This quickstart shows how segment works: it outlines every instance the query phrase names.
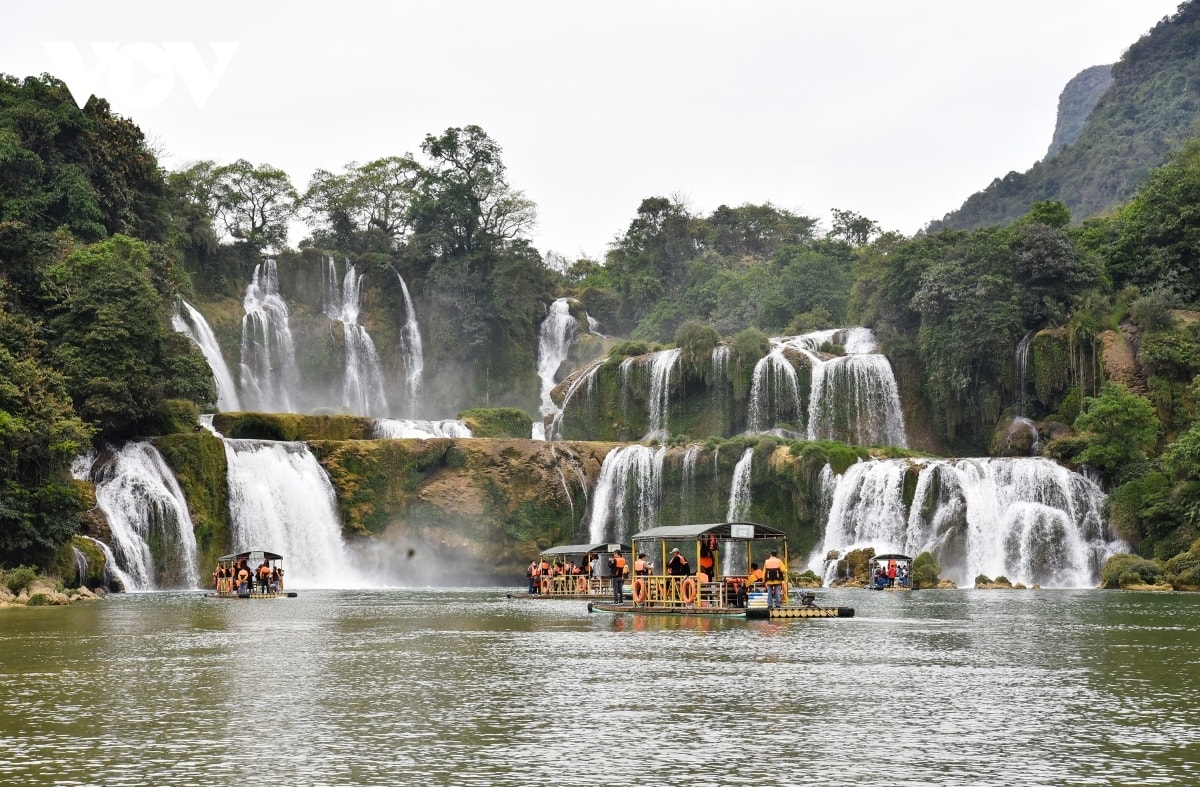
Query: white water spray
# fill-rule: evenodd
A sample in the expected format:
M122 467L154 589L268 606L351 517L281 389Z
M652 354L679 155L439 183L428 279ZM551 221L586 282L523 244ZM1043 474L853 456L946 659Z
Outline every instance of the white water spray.
M172 325L175 331L185 334L200 348L212 371L218 392L217 409L223 411L238 411L241 407L236 387L215 335L203 315L188 303L180 300L180 312L172 315Z

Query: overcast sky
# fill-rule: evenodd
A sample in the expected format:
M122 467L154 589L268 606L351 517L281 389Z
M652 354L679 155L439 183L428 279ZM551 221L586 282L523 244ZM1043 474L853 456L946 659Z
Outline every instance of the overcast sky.
M65 80L75 93L90 88L141 126L172 170L204 158L226 163L240 158L285 169L302 192L314 171L419 150L424 135L477 123L503 148L510 182L539 206L533 239L539 250L599 259L610 241L625 230L645 196L678 196L700 215L720 206L767 203L827 222L832 207L854 211L910 235L1009 171L1024 171L1044 155L1053 134L1058 96L1068 80L1087 67L1116 62L1127 47L1179 6L1179 0L764 0L754 2L461 0L448 2L270 2L140 3L111 1L9 5L0 28L0 71L21 77L48 72Z

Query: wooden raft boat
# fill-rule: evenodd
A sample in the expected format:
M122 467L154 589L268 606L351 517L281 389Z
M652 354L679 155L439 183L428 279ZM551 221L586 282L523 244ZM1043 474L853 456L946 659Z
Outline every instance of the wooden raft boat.
M250 550L220 557L214 575L214 590L205 595L210 598L231 599L269 599L298 597L298 593L285 591L283 585L283 555L263 550Z
M624 555L630 555L630 546L619 543L600 543L555 546L541 552L538 559L538 574L531 578L530 590L522 592L508 592L507 597L511 599L613 600L612 578L608 566L608 557L615 552L620 552Z
M633 554L639 558L643 554L663 568L663 572L636 574L632 577L633 602L591 601L587 606L589 612L640 615L680 615L710 617L739 617L751 619L845 618L854 616L854 608L818 606L812 592L801 592L795 604L791 601L786 577L787 555L785 534L777 529L757 523L725 522L653 528L633 535ZM769 604L767 590L768 581L758 567L780 553L784 577L771 582L779 587L782 603L776 607Z

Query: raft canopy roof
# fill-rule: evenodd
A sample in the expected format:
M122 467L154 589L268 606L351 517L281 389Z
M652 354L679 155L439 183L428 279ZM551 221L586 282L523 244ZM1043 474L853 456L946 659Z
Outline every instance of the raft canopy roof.
M263 550L250 550L243 552L222 556L218 558L219 562L232 562L242 559L251 560L256 558L270 560L282 560L283 556L276 553Z
M914 558L906 555L895 553L890 553L888 554L878 554L872 557L869 562L881 562L893 560L900 561L913 562Z
M564 545L542 550L540 554L544 556L584 554L595 552L602 552L609 553L619 551L630 551L631 548L627 545L619 543L601 543L597 544Z
M711 535L720 540L745 541L771 539L777 540L785 537L785 532L766 525L746 522L726 522L722 523L700 524L656 527L637 533L633 536L633 542L646 541L665 541L693 539Z

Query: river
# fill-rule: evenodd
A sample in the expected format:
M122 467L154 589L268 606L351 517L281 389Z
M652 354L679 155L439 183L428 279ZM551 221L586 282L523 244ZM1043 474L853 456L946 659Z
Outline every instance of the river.
M583 602L510 600L502 589L312 591L273 601L212 600L197 592L139 593L69 608L0 608L0 784L11 785L406 785L655 784L688 785L1179 785L1200 783L1200 595L1101 591L930 591L901 594L829 589L818 591L818 603L856 607L854 619L766 621L637 618L588 613Z

